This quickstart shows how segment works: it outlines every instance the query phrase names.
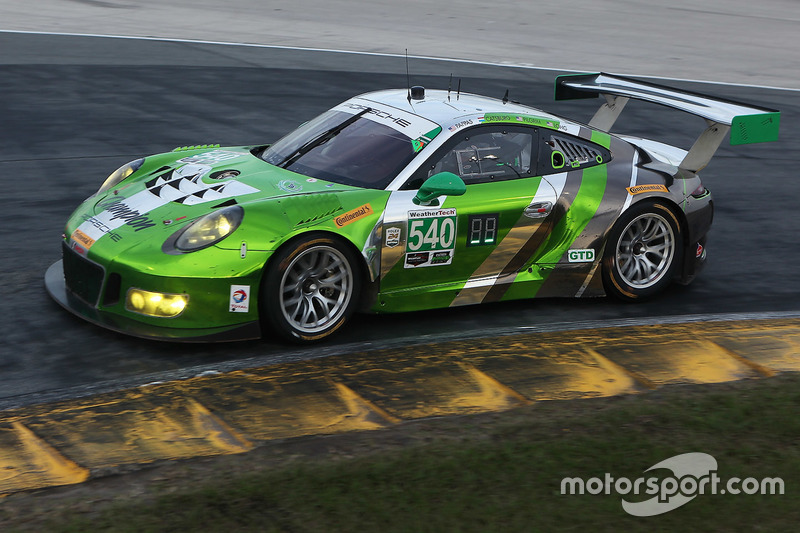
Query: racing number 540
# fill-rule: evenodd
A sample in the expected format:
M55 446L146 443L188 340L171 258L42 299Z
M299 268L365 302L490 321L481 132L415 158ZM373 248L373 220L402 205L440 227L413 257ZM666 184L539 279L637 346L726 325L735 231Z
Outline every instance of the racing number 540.
M409 228L408 249L412 251L429 251L439 249L450 249L453 247L456 235L455 224L455 218L446 218L418 219L411 221Z

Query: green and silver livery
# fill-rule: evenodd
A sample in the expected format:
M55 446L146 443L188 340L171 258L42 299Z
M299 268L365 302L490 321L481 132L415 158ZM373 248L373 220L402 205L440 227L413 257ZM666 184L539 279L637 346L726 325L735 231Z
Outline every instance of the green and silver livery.
M65 308L97 324L132 335L183 341L253 339L269 332L296 341L318 341L337 331L356 311L390 313L537 297L583 297L612 295L628 301L652 297L674 281L689 283L707 259L706 238L713 216L713 199L697 175L727 136L732 145L777 139L779 112L607 74L560 76L556 81L556 99L603 97L604 102L586 125L505 100L417 88L368 93L339 104L272 144L242 147L190 146L132 161L116 171L67 220L61 258L46 273L47 290ZM704 117L709 126L688 151L655 141L609 133L626 102L633 97Z

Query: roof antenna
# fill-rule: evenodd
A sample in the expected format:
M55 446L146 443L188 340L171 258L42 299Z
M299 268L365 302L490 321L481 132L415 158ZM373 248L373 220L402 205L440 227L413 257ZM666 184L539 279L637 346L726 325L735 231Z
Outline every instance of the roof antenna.
M457 89L457 99L458 101L460 97L461 83L461 78L459 78Z
M407 75L407 86L408 90L407 99L409 104L411 104L411 93L410 76L409 72L408 55L408 50L406 47L405 52L406 65Z
M504 96L502 100L502 102L505 106L509 100L509 90L507 89Z
M449 83L448 86L448 102L450 102L450 95L452 84L452 78L453 76L451 72Z

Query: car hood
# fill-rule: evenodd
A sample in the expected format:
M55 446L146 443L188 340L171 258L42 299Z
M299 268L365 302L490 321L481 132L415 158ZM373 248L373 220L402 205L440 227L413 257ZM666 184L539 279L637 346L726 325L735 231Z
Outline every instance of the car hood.
M130 177L107 192L90 197L77 209L68 222L65 233L71 246L84 255L114 256L122 251L147 242L160 245L165 239L185 225L216 209L237 204L245 206L272 200L285 201L293 197L313 197L313 201L301 203L324 204L319 198L337 198L347 192L365 191L362 189L302 176L271 165L252 155L247 147L182 151L146 157L144 164Z

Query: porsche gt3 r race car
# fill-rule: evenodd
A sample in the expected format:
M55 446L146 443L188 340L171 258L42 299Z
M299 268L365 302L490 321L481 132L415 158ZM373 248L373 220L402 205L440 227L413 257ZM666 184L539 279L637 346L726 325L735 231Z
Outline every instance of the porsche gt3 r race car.
M735 144L777 140L779 112L606 74L564 75L556 78L555 99L605 97L588 126L506 100L418 88L379 91L352 98L304 124L274 144L242 147L193 146L139 159L118 169L69 217L62 246L63 258L46 272L47 291L65 308L99 325L137 336L196 341L256 338L268 331L298 341L317 341L337 331L356 310L389 313L539 297L582 297L610 295L629 301L652 297L674 281L689 283L706 260L706 235L712 222L713 200L697 174L709 161L724 138ZM703 116L709 126L688 151L650 140L608 133L631 97Z

